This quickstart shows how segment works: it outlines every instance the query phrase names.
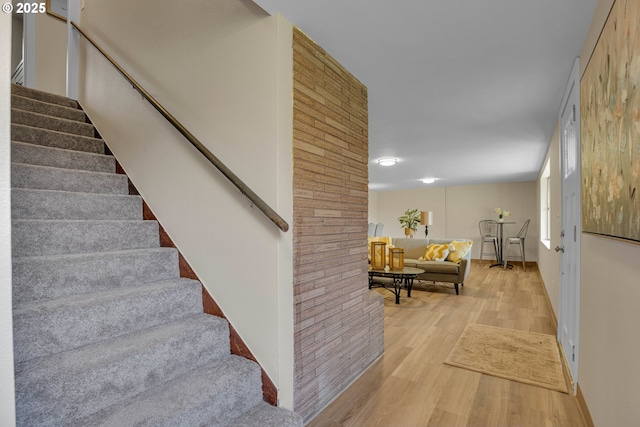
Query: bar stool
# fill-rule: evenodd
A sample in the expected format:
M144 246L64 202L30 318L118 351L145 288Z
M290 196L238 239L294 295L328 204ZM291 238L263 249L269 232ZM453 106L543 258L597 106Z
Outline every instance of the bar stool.
M519 232L516 236L512 237L507 237L506 242L507 244L505 252L504 263L504 269L507 265L507 260L509 259L508 252L508 248L512 245L518 245L520 252L520 258L510 258L513 259L520 259L522 262L523 270L526 271L525 264L525 248L524 243L530 221L529 218L523 225Z
M482 260L484 252L484 247L486 243L493 243L494 252L497 262L498 260L498 241L497 228L498 226L496 220L480 220L479 223L479 227L481 239L481 249L480 260Z

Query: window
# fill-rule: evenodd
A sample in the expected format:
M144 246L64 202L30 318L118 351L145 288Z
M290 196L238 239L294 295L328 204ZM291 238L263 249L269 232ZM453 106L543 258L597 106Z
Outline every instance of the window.
M540 230L541 242L549 249L551 245L551 232L550 228L551 220L551 196L550 173L550 160L548 159L541 177L540 186L540 205L541 209L540 216L540 224L541 228Z

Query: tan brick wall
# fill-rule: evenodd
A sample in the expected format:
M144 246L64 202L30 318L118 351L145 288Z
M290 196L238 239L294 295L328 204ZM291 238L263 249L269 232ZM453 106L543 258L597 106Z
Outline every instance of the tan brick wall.
M368 103L366 87L298 29L294 29L293 42L294 117L293 122L294 191L293 210L295 337L295 410L308 420L330 402L383 352L383 301L379 294L368 291L367 282L368 166Z

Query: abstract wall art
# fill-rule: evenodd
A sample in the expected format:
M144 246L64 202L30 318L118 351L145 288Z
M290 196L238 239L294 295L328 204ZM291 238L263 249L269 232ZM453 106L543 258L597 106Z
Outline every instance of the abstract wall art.
M581 80L581 131L583 231L586 232L636 241L640 240L640 0L616 0Z

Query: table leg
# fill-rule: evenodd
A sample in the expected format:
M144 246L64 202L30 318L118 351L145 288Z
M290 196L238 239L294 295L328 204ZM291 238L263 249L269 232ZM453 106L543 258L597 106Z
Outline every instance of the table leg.
M503 228L502 223L499 227L499 234L498 259L498 264L502 264L503 248Z
M504 224L499 222L498 227L498 255L497 257L498 259L496 264L491 265L491 267L500 266L504 268L508 267L513 269L513 265L507 263L505 256L504 250L503 237L503 228Z
M395 303L398 304L400 303L400 292L402 288L403 280L404 282L403 277L402 275L398 276L394 275L393 277L394 287L394 292L396 296L396 300Z
M411 298L411 290L413 287L413 277L407 276L405 276L404 279L404 285L407 289L407 297Z
M496 255L497 259L496 263L491 265L490 268L498 266L503 266L503 223L498 223L498 246Z

